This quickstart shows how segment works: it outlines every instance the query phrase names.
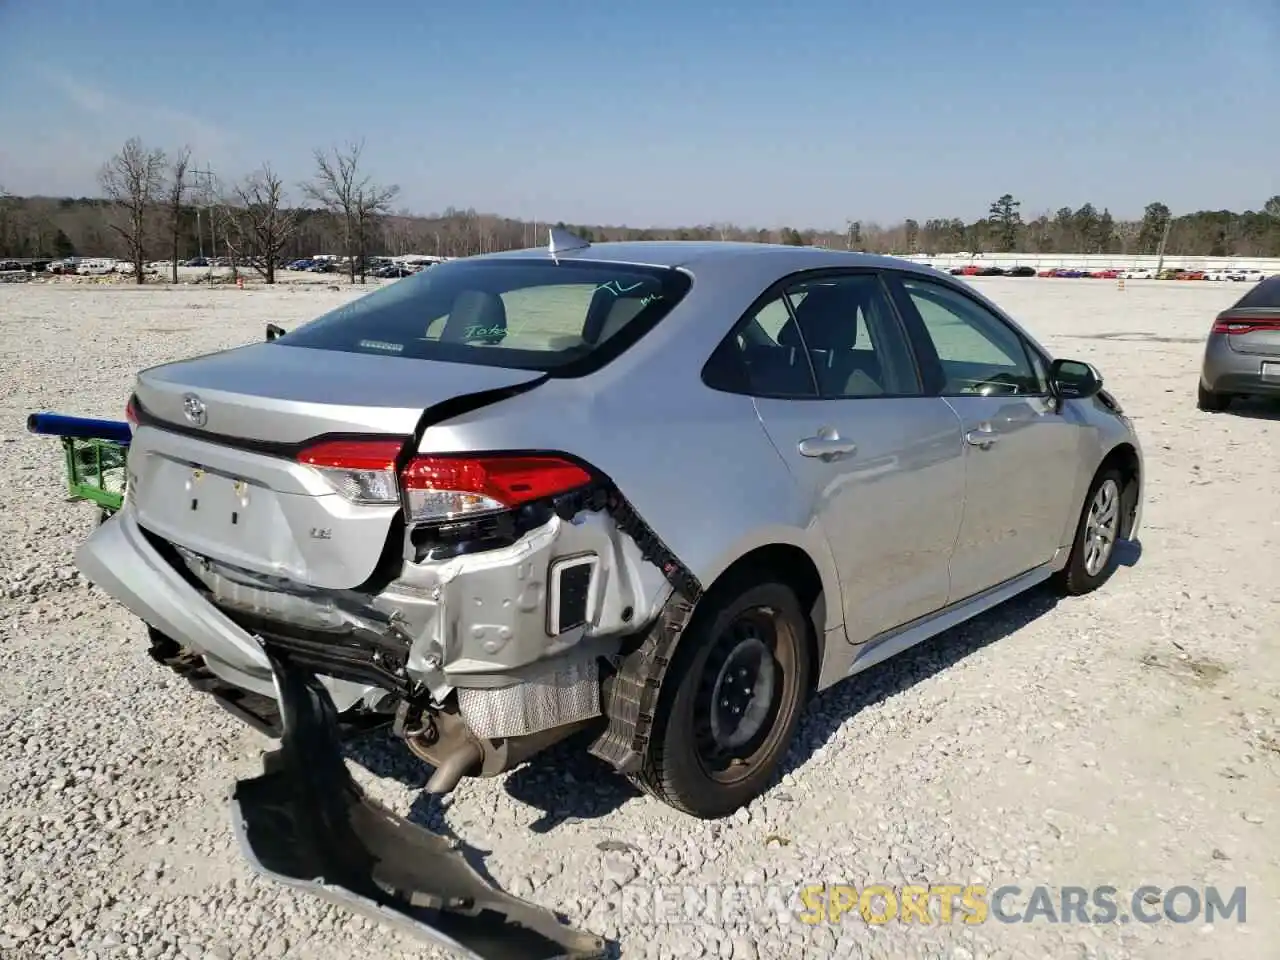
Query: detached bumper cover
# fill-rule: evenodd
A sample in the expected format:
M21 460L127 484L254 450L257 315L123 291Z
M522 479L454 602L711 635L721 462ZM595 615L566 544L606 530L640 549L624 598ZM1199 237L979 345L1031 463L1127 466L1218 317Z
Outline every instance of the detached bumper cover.
M261 873L451 949L472 960L591 960L607 956L603 939L565 926L553 912L495 889L470 865L461 850L444 839L398 816L366 797L347 771L336 737L336 710L325 686L310 672L273 657L272 666L284 731L280 749L266 756L264 775L236 783L232 797L233 825L248 861Z

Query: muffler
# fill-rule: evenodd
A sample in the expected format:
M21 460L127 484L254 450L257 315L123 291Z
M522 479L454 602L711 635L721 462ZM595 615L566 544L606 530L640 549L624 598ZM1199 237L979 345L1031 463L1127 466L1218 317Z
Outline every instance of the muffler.
M263 775L236 783L232 795L233 826L245 856L256 871L274 880L301 889L452 950L470 960L593 960L607 956L604 939L569 927L551 911L497 889L469 864L461 848L396 814L366 796L347 770L339 745L336 710L326 688L313 673L272 654L271 663L281 717L282 734L279 749L265 755Z

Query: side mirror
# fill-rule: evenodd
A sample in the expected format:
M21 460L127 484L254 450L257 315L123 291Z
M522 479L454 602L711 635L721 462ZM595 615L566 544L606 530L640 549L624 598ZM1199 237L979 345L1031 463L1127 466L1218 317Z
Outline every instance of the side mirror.
M1096 395L1101 391L1103 384L1101 374L1090 364L1081 361L1058 359L1052 362L1049 372L1049 378L1052 391L1059 399L1086 399Z
M285 334L286 333L285 329L275 324L269 323L266 328L266 341L272 341Z

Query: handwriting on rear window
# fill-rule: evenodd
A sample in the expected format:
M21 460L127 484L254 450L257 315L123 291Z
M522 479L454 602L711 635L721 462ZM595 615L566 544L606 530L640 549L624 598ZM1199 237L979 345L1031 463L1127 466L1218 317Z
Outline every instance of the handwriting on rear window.
M600 285L598 289L605 290L619 297L625 296L629 293L638 289L644 286L644 282L642 281L627 285L623 284L617 280L612 280Z

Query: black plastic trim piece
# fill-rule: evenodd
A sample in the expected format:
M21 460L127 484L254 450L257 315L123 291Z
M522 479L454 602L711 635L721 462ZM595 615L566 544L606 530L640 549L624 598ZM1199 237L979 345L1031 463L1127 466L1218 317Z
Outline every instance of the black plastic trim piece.
M405 819L368 797L348 772L340 745L335 706L319 678L294 660L273 656L270 663L280 697L283 733L278 750L266 755L261 776L236 781L231 798L233 828L244 855L257 873L382 921L388 921L469 960L601 960L611 954L603 938L571 927L552 911L501 891L474 867L468 850Z

